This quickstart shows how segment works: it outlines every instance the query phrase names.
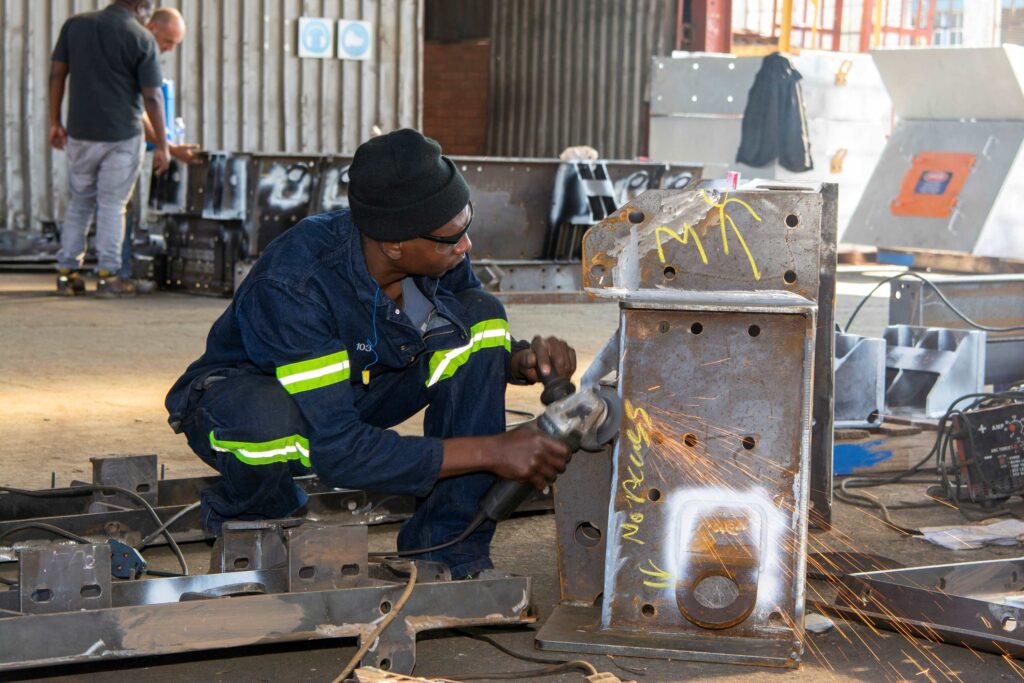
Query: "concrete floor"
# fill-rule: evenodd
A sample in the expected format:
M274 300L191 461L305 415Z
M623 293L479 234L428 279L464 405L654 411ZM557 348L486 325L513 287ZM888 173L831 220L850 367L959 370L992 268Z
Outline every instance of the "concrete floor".
M50 295L54 280L50 274L0 272L0 483L27 488L49 487L52 473L59 485L90 476L89 456L116 453L157 453L172 478L210 473L167 426L162 402L165 392L187 364L201 352L209 326L227 304L226 300L165 293L123 301L103 301L91 297L69 300ZM793 680L890 681L1013 680L1024 670L994 655L976 654L962 648L908 640L895 634L840 622L830 634L809 637L805 662L798 671L776 671L724 665L586 656L598 669L646 682L703 679L754 681L777 675ZM22 672L4 680L101 680L129 675L155 681L194 679L217 681L330 681L352 653L351 641L322 642L216 652ZM908 565L975 560L1019 555L1016 547L956 553L893 532L864 511L836 503L834 532L810 535L811 550L852 548L885 555ZM498 568L532 576L541 620L549 615L558 598L553 516L541 515L505 521L495 537L494 558ZM525 337L538 333L561 335L577 348L581 368L586 366L617 324L614 304L508 307L514 335ZM537 665L518 662L468 638L442 634L420 638L417 675L435 676L532 669ZM870 282L848 270L841 278L837 317L842 322ZM862 311L854 332L877 334L886 321L886 298L875 298ZM900 519L910 525L956 523L959 515L945 507L899 513ZM501 631L497 639L518 651L531 652L534 628ZM537 388L510 388L509 407L536 411L539 405ZM373 527L370 543L375 550L393 547L394 527ZM891 499L920 497L919 487L894 487L883 495ZM196 571L205 570L206 549L200 546L189 554ZM146 557L157 567L173 568L173 560L156 552ZM573 674L543 680L574 681L583 677ZM402 430L414 434L419 426L412 420ZM828 590L811 583L808 596ZM643 673L626 673L616 662Z

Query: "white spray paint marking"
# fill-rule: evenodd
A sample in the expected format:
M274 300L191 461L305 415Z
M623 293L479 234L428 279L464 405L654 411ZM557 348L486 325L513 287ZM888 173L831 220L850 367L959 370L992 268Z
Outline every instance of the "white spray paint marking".
M260 179L259 190L272 189L266 201L271 206L285 211L306 205L309 201L309 189L312 182L312 174L302 169L296 168L291 171L280 165L276 165L264 176ZM302 173L301 178L289 177L298 175ZM286 195L286 188L290 189Z
M755 612L761 616L777 608L782 598L784 566L782 549L787 528L787 518L773 503L765 489L758 488L742 491L721 487L702 487L675 491L666 502L668 513L668 532L660 565L677 581L686 581L690 565L687 561L702 519L729 517L743 517L749 521L753 539L758 544L759 568ZM665 599L674 601L674 585L664 589Z

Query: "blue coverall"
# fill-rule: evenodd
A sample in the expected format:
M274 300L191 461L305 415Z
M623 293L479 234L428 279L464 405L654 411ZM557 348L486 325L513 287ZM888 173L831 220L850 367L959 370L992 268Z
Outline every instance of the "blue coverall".
M455 538L475 516L479 499L494 480L491 474L479 473L438 480L445 437L497 434L505 431L504 394L510 377L511 337L503 304L481 289L467 259L441 278L413 277L415 284L437 313L424 333L372 280L362 252L360 235L347 210L308 217L269 245L209 333L205 352L176 383L165 400L173 429L185 433L192 450L223 475L219 483L201 492L203 526L218 534L224 520L286 517L302 506L307 498L291 477L312 470L328 485L419 497L417 511L402 527L397 543L400 550L432 546ZM492 567L488 552L495 525L486 523L461 544L419 558L443 561L457 578ZM426 407L423 437L401 436L389 429ZM361 381L364 369L371 373L368 385Z

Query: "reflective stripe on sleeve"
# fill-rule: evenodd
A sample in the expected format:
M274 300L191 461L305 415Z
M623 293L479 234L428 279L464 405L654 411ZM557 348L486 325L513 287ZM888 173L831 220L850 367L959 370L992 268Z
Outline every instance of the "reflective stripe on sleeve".
M503 347L507 352L511 352L511 338L509 324L505 319L492 319L483 321L471 327L469 341L466 345L453 349L434 352L429 363L430 374L425 386L430 387L445 379L452 377L459 368L468 362L472 354L482 349L489 348Z

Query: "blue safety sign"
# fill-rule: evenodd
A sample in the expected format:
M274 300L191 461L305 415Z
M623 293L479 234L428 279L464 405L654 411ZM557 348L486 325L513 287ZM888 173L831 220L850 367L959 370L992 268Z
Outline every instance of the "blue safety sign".
M372 58L373 35L374 35L372 22L351 20L338 20L338 36L337 55L339 59L368 60Z
M302 17L298 19L298 57L329 58L333 56L334 23L326 18Z

